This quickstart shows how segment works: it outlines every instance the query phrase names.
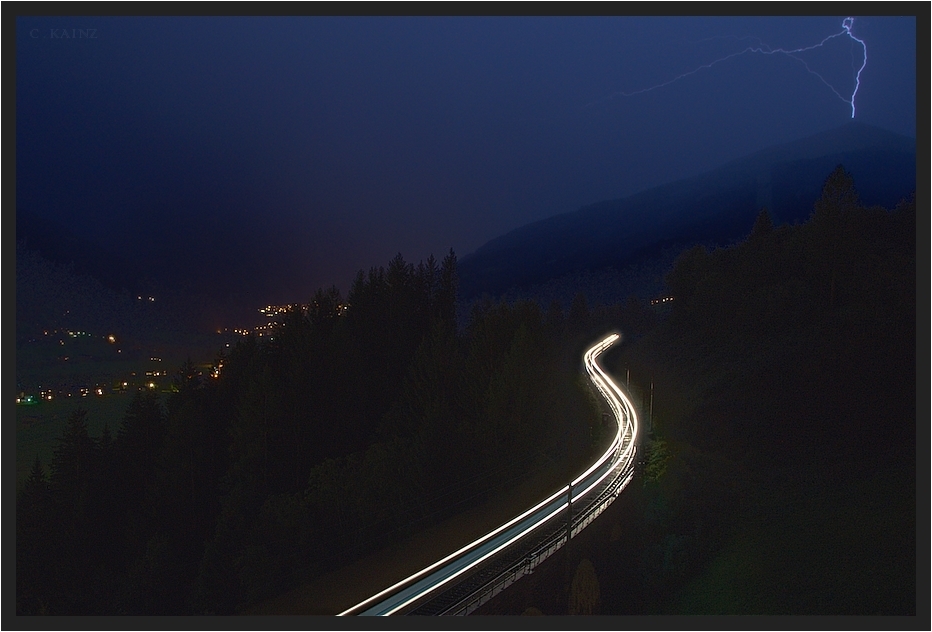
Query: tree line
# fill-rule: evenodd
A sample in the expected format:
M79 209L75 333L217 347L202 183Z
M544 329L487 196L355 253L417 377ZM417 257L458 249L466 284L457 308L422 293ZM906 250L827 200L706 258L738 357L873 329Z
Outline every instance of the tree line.
M414 266L398 254L386 266L359 272L345 299L335 287L318 290L308 304L291 306L267 337L249 336L215 360L220 377L202 377L190 361L179 368L164 402L150 390L136 393L114 435L88 436L86 410L74 410L47 469L37 460L17 500L17 614L137 615L232 614L476 504L493 494L499 481L511 480L543 467L562 467L590 451L600 415L579 371L579 349L568 353L566 339L582 340L593 321L583 301L566 315L556 305L544 313L536 303L479 302L464 325L456 323L457 280L456 257L452 250L439 262L432 256Z
M668 317L635 344L622 351L615 366L630 368L633 383L655 386L654 433L642 447L652 477L634 493L634 510L623 525L629 536L588 554L598 569L604 614L915 614L916 314L916 194L891 209L861 204L851 175L840 164L828 177L806 223L775 226L766 209L761 210L746 240L713 251L699 245L683 252L665 278L672 300Z

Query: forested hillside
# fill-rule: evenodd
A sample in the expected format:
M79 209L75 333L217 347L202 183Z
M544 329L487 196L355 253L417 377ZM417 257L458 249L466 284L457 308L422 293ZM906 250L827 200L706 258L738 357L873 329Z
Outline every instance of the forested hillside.
M293 306L267 338L249 337L216 359L217 377L201 377L191 364L180 367L164 409L149 391L137 393L114 435L88 436L86 412L75 410L50 464L36 463L17 504L17 612L56 614L231 614L481 502L501 483L547 467L561 473L590 450L600 416L578 370L587 312L583 301L566 318L560 310L543 311L534 303L477 305L463 328L455 322L457 275L453 251L440 264L432 258L415 266L398 255L386 267L360 272L345 301L336 289L320 290L306 306ZM576 350L564 341L580 341Z
M517 228L492 240L462 259L463 295L468 299L488 292L491 296L528 294L532 290L554 294L553 280L561 277L585 283L590 274L607 277L608 282L590 290L593 300L598 292L608 303L623 300L633 293L647 300L656 286L657 264L669 266L666 254L702 243L723 247L743 239L760 208L766 207L775 225L801 223L807 219L826 175L840 162L857 179L864 204L891 207L916 187L916 140L853 121L838 128L754 153L702 174L644 190L624 198L598 202Z
M890 209L862 206L850 174L840 166L829 176L806 224L775 226L765 208L742 243L712 250L698 245L679 256L665 280L672 299L659 311L633 297L621 304L591 306L580 292L565 312L558 303L476 301L467 320L458 324L456 255L411 265L398 255L386 266L359 273L346 298L332 287L284 314L269 337L249 337L215 359L216 374L202 377L191 363L179 367L165 407L150 390L137 393L118 427L90 437L85 410L75 409L50 463L37 461L17 500L17 612L21 614L234 614L467 509L532 471L564 472L587 455L598 438L599 411L580 374L580 353L593 338L618 329L626 342L602 361L639 399L647 426L640 481L553 563L585 570L583 579L543 569L491 602L485 611L626 614L915 614L916 472L916 196Z
M618 377L629 376L652 432L642 445L641 483L571 548L567 568L574 569L591 560L596 612L603 614L790 614L907 615L916 613L916 403L916 202L914 196L889 209L862 206L851 176L840 165L827 179L809 220L802 225L774 227L767 210L761 211L748 238L735 246L710 250L699 246L681 254L666 279L673 300L667 317L637 341L607 354L605 365ZM581 598L560 568L485 611L519 613L532 606L547 614L563 614Z

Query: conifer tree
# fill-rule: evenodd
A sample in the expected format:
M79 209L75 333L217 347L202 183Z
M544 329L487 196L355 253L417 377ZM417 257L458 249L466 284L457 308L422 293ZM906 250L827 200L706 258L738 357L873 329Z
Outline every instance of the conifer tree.
M452 248L442 261L440 273L440 287L438 293L438 311L441 322L455 329L456 325L456 304L458 288L457 258Z
M763 208L759 213L756 219L749 238L752 241L758 241L769 235L773 232L773 222L767 209Z
M52 528L53 518L51 511L49 481L37 453L31 470L17 498L16 513L16 608L17 614L39 614L48 602L48 595L52 578L46 576L52 562L53 538Z
M81 514L86 507L87 496L95 465L96 448L95 443L88 434L87 411L79 408L74 410L70 416L58 446L55 450L51 465L51 487L59 502L76 514Z
M853 214L859 206L859 198L851 176L840 163L826 179L820 198L815 202L811 222L816 238L815 249L827 259L826 265L829 278L829 309L834 308L836 301L836 288L843 241Z

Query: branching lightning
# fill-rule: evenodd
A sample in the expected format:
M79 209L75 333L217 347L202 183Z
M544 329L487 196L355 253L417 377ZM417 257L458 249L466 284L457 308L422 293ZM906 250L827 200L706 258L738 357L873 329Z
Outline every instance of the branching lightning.
M629 92L619 91L590 105L619 96L624 97L631 97L655 90L672 84L678 81L731 59L750 53L769 55L782 54L802 64L805 69L820 80L840 99L851 106L851 117L854 118L856 113L855 100L860 84L860 76L867 63L867 44L852 33L854 17L846 17L842 23L842 30L826 37L820 42L814 45L790 50L779 48L772 48L757 38L744 37L739 39L753 39L757 41L757 45L749 46L740 51L725 56L697 67L690 71L677 76L665 82L641 89ZM836 38L845 36L861 45L863 52L862 62L855 75L855 85L850 98L846 97L820 74L809 66L806 61L797 55L819 48Z

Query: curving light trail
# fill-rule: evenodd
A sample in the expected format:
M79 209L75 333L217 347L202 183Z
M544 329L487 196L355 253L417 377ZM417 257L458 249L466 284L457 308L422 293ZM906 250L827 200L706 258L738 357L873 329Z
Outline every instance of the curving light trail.
M627 476L618 490L622 489L632 478L638 430L637 413L629 399L596 362L597 357L621 337L613 333L594 345L584 355L585 366L591 380L609 404L617 420L617 431L609 448L569 485L565 486L531 508L491 532L418 572L344 611L338 616L355 615L391 615L436 592L484 561L551 520L567 509L571 494L573 499L582 498L610 475Z
M855 98L860 86L860 76L867 63L867 50L866 43L854 35L851 30L854 22L854 17L846 17L842 23L842 30L826 37L819 43L809 46L788 50L780 48L772 48L757 38L740 38L757 40L758 46L749 46L742 50L714 60L662 83L630 92L618 91L604 98L589 104L590 106L601 101L612 99L617 96L629 97L652 91L664 87L730 59L750 53L769 55L782 54L802 64L808 72L816 76L837 96L843 101L851 106L851 119L856 115ZM855 76L855 85L850 97L846 97L841 93L821 75L810 67L805 61L795 55L822 47L831 40L844 36L848 37L861 45L863 52L863 60Z

